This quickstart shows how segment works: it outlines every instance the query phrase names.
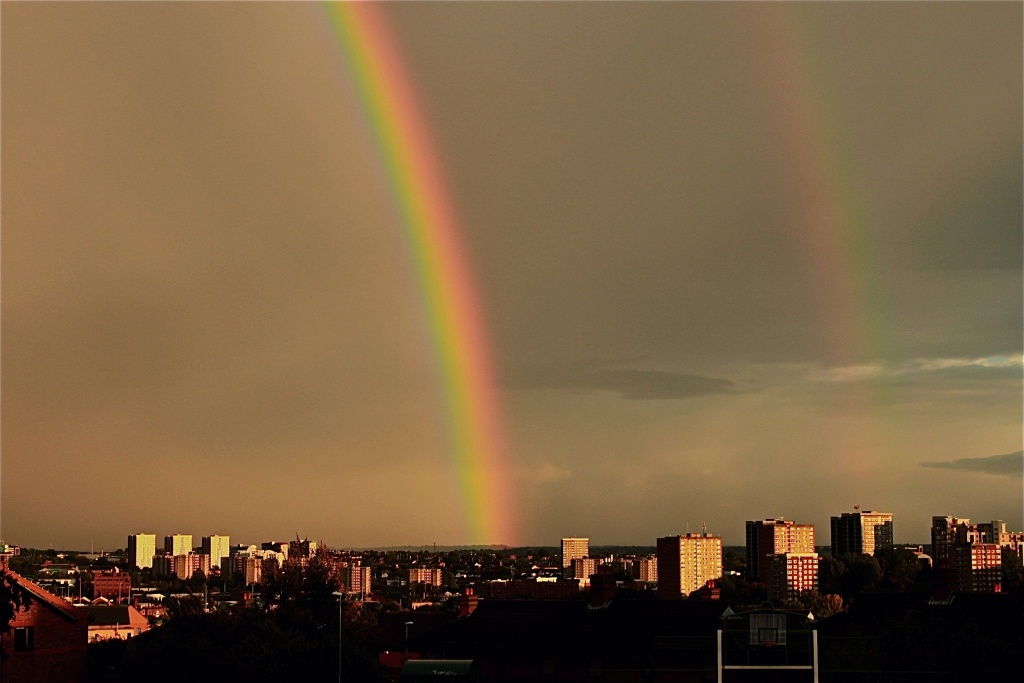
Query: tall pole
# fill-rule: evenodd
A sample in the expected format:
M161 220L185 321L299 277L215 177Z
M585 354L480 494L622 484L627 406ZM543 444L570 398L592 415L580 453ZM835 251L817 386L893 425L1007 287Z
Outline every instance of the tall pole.
M343 624L343 602L345 593L341 591L334 591L332 594L338 598L339 609L338 646L338 683L343 683L343 652L342 648Z

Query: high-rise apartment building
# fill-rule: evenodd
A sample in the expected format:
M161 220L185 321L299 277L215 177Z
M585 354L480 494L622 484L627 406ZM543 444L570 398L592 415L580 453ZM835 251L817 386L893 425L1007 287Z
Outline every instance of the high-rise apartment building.
M747 576L750 580L768 584L771 574L770 559L773 555L789 553L815 553L815 541L814 526L810 524L798 524L793 521L779 518L746 522L746 552Z
M208 555L189 552L181 555L171 556L170 569L170 573L175 575L181 580L186 580L190 578L198 571L202 571L204 575L208 575L211 567L210 556Z
M128 537L128 562L130 567L136 567L140 569L153 567L153 558L156 554L156 534L135 534Z
M164 537L164 549L169 555L174 556L185 555L193 552L192 540L193 538L191 534L176 534Z
M203 537L201 542L202 548L202 553L210 556L210 561L211 567L222 568L222 559L230 557L230 537L225 535L214 535L212 536Z
M601 561L593 558L586 557L584 558L573 558L570 566L567 570L568 574L567 578L578 579L589 585L590 576L595 574Z
M344 591L349 594L366 594L371 592L372 586L372 568L369 566L363 566L358 563L341 566L341 579L344 587Z
M968 543L967 537L970 532L970 520L957 518L949 516L942 517L933 515L931 530L931 551L933 563L937 564L942 559L949 559L951 548L958 543Z
M685 596L702 587L709 581L722 577L722 538L705 533L658 538L657 545L658 597L662 599L677 599Z
M988 523L972 524L968 518L934 516L932 520L931 534L933 562L946 591L991 592L1002 590L1001 571L1002 548L1006 547L1020 554L1022 533L1006 532L1005 523L1000 520L994 520Z
M893 547L894 542L893 529L893 517L891 513L872 511L862 511L855 508L854 513L842 513L840 517L831 516L831 540L832 554L859 553L874 555L876 550Z
M819 555L814 552L789 552L772 555L767 564L769 569L767 581L768 591L768 599L773 600L784 600L795 598L804 592L818 589L818 571Z
M589 556L589 538L575 537L561 538L561 550L562 566L564 570L570 567L573 559L580 559Z
M654 583L658 582L657 561L656 556L639 559L639 577L640 581Z
M1024 535L1020 532L1007 532L1005 523L1000 519L985 523L972 524L968 518L945 517L935 516L932 519L931 536L933 561L937 562L949 557L951 546L959 544L970 544L977 543L992 544L1009 548L1021 556L1024 543Z
M409 576L408 580L409 584L423 584L434 587L440 587L443 582L443 570L439 568L421 568L417 567L409 569Z
M987 543L965 543L952 545L947 565L952 573L952 590L979 593L988 593L1002 591L1002 581L1001 547L996 544ZM940 565L940 571L946 567Z

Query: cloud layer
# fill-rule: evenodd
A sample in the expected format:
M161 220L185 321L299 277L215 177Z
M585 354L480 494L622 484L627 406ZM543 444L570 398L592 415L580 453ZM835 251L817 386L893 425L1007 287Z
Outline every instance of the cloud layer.
M941 461L921 462L920 466L924 467L972 472L1001 476L1021 478L1024 473L1024 450L1009 454L972 458L965 458L949 461Z

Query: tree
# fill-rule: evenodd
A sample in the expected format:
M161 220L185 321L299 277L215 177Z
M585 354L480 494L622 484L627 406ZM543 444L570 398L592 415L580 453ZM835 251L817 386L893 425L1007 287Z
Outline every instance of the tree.
M19 609L27 609L30 601L28 592L14 580L12 576L5 571L0 571L0 634L5 634L9 632L11 623L14 619Z
M823 594L817 591L806 591L797 598L796 603L803 609L810 611L818 618L826 618L839 613L845 610L844 602L841 596L836 594Z
M859 553L852 553L842 557L846 564L847 570L842 583L844 590L839 593L847 599L867 590L877 588L882 576L881 566L876 558L870 555Z
M120 665L120 680L177 681L181 673L172 667L154 667L153 663L173 660L187 651L191 669L203 672L203 680L330 680L339 668L339 637L344 680L374 682L382 680L373 644L374 610L355 610L343 601L344 621L339 629L338 564L327 552L316 552L306 563L288 562L277 572L268 572L262 597L266 606L204 612L197 598L191 596L180 601L170 613L166 624L132 640Z
M6 572L0 572L0 633L7 633L10 629L10 625L19 609L27 608L29 601L28 593L17 583L11 575Z
M823 556L819 559L818 576L819 591L824 594L835 594L841 592L847 571L846 563L841 558L841 556L833 556Z
M186 584L191 588L195 590L201 589L207 582L207 576L201 569L197 569L187 581Z
M882 548L875 553L882 575L882 586L891 590L904 591L913 586L915 580L920 571L920 561L914 552L906 548L894 548Z

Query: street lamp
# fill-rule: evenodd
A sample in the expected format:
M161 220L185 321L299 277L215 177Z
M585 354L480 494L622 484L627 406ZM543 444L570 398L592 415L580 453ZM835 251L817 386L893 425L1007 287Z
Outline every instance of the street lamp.
M412 621L408 621L404 623L405 629L405 659L408 660L409 656L408 646L409 634L409 627L415 623Z
M343 612L343 603L345 592L335 591L331 594L338 597L339 611L339 619L338 636L339 642L338 649L339 653L338 658L338 683L342 683L343 660L342 657L343 652L342 649Z

